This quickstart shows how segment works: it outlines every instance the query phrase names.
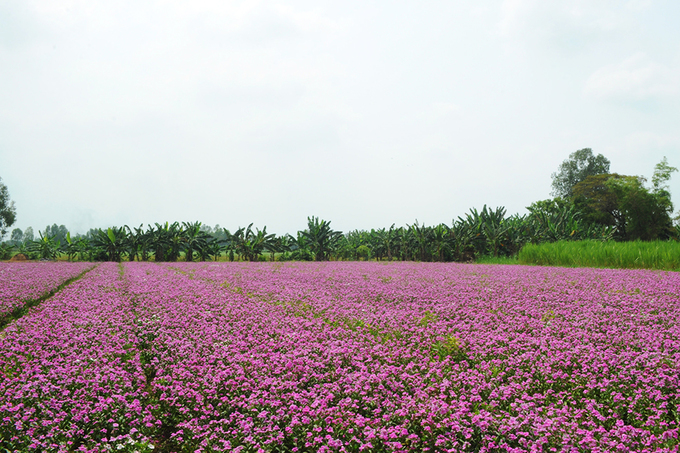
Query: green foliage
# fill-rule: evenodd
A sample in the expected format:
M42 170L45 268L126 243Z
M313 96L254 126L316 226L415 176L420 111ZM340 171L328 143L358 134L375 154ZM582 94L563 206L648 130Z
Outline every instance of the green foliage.
M308 217L308 228L302 234L310 251L316 261L322 261L329 260L331 255L337 247L342 233L331 229L329 221L321 220L317 217Z
M665 158L655 167L652 188L645 188L645 178L605 173L587 174L607 170L610 162L600 155L594 157L591 150L585 149L572 154L561 168L563 180L576 181L570 188L570 196L538 201L528 206L529 214L508 216L505 207L474 209L452 221L451 225L441 224L430 226L416 222L405 226L365 230L354 230L344 234L331 228L330 222L314 217L307 217L307 228L292 235L277 236L249 225L233 233L217 225L214 229L199 222L179 222L149 225L147 229L123 227L89 231L88 236L72 238L64 226L48 226L46 237L32 244L29 252L36 256L50 257L49 244L57 233L65 233L61 251L71 258L120 261L125 255L131 260L137 260L176 261L184 257L186 261L217 259L225 252L229 260L241 259L251 261L356 259L479 262L513 262L519 251L527 245L588 240L607 241L612 240L680 238L680 225L673 226L670 216L673 209L667 184L675 168L669 166ZM23 236L24 243L33 234L28 227ZM20 229L13 238L17 241L21 235Z
M34 235L33 228L29 226L25 230L23 236L23 240L24 244L30 243L30 242L34 240Z
M677 172L678 168L669 166L667 159L664 155L662 161L655 165L654 173L652 177L652 183L654 192L667 191L668 189L668 181L670 180L672 173Z
M356 250L356 254L359 259L368 260L370 255L370 248L366 245L360 245Z
M590 148L584 148L569 155L569 158L560 165L558 171L552 174L552 179L553 195L557 197L568 198L572 196L572 190L574 186L589 176L609 173L610 161L601 154L594 156Z
M653 240L668 237L669 230L672 225L670 217L663 200L643 186L644 179L639 177L625 177L607 180L607 187L616 196L620 220L617 226L619 230L619 237L624 240Z
M583 267L625 268L636 268L674 270L680 270L680 242L668 241L659 241L645 242L641 241L621 242L606 241L608 242L586 240L577 242L563 241L552 243L528 244L519 252L518 259L520 264L532 264L554 266Z
M571 204L556 198L552 204L547 201L537 204L533 204L529 207L530 213L528 220L526 232L531 240L525 242L537 243L563 241L572 241L588 239L603 240L608 240L612 238L615 231L613 227L606 225L601 225L582 220L582 213L575 204Z
M592 225L609 226L614 227L614 237L619 240L652 240L676 237L671 218L673 207L666 184L675 168L669 167L665 159L657 165L653 178L653 185L650 190L644 186L644 177L613 174L589 176L573 187L571 201L585 223Z
M201 230L202 223L198 222L189 223L183 222L184 228L183 248L185 255L185 261L193 261L194 255L196 251L203 262L210 254L213 251L209 249L208 245L212 238L209 234Z
M16 219L16 212L15 203L10 200L9 192L5 184L2 183L2 178L0 178L0 240L4 237L7 232L7 229L15 223Z
M655 196L659 205L671 216L674 208L671 201L668 183L672 174L673 173L678 171L677 167L672 167L668 165L667 159L665 155L661 162L656 165L654 173L652 177L652 192ZM676 223L675 227L671 228L672 232L671 237L680 238L680 211L677 216L673 219Z
M566 200L562 198L559 197L551 199L537 201L532 203L527 209L531 214L540 215L538 214L553 215L558 214L563 211L565 207L569 207L570 203Z
M59 255L59 244L55 241L54 237L46 234L43 236L42 232L39 232L40 239L32 242L28 246L28 251L36 254L39 258L49 260L56 259Z
M261 230L258 229L252 230L252 223L246 228L239 228L231 237L231 247L246 260L251 261L258 261L261 254L265 251L275 250L275 245L274 241L275 235L266 233L266 226Z
M476 264L501 264L506 265L515 264L519 264L517 256L513 256L495 257L486 255L478 257L475 261Z
M87 256L89 247L89 241L84 237L78 237L72 238L69 231L65 239L65 244L62 245L61 250L62 253L66 254L69 261L73 260L77 257L82 260Z
M24 235L21 229L20 228L16 228L12 230L10 237L10 243L15 246L19 245L19 244L23 243L23 239Z
M53 238L56 243L60 246L66 245L66 237L68 233L68 230L65 225L59 225L59 227L56 223L51 226L46 226L44 234Z
M611 190L609 181L627 178L629 178L615 173L589 176L577 184L573 188L571 201L586 222L591 223L596 223L601 225L616 226L620 231L620 225L624 221L619 210L619 201L615 193Z
M14 246L10 244L6 243L0 243L0 260L8 260L12 257L12 253L14 249Z
M128 242L128 234L125 227L112 227L105 231L100 229L96 231L92 240L92 244L95 249L95 259L109 261L120 262L126 250Z
M431 353L441 360L448 358L455 362L461 362L459 361L469 360L466 346L459 338L449 334L445 339L435 342L431 347Z

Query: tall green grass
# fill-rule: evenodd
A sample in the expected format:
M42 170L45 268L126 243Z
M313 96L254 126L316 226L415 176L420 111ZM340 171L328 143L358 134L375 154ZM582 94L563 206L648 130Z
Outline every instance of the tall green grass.
M582 267L624 268L635 268L673 270L680 270L680 242L665 241L643 242L639 241L627 242L573 241L562 241L554 243L527 244L519 252L518 259L520 264L533 264L555 266Z
M474 260L476 264L519 264L518 260L516 255L511 257L496 257L483 255Z

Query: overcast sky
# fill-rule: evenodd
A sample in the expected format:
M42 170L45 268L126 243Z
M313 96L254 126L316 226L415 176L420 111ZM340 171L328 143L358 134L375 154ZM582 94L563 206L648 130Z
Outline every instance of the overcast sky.
M17 227L42 229L49 224L64 224L73 232L114 225L196 220L233 229L251 223L279 234L304 229L307 216L320 216L342 231L421 223L448 223L471 208L505 206L509 213L525 213L530 202L550 198L551 175L573 151L588 147L612 160L611 172L651 177L655 164L667 155L670 164L680 168L680 3L676 0L448 0L423 2L392 0L191 1L1 0L0 5L0 174L17 206ZM680 207L680 173L670 181L676 208Z

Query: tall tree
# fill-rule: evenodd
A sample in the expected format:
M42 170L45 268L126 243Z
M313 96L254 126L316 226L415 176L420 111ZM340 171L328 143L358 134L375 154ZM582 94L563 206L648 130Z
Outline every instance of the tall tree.
M0 240L4 237L7 232L8 228L14 224L16 220L16 212L15 203L11 201L8 189L2 182L2 178L0 178Z
M29 225L24 232L23 237L23 241L25 244L34 240L34 233L33 228Z
M581 217L586 223L607 226L614 226L616 230L615 237L620 240L644 240L667 239L675 235L671 218L673 207L666 184L675 168L668 166L665 158L656 168L652 181L652 189L644 187L646 179L642 177L612 174L589 176L583 181L574 186L572 200Z
M66 237L69 232L65 225L59 225L59 227L56 223L51 226L48 225L45 229L44 236L49 236L53 238L60 246L65 246L67 242Z
M23 231L19 228L15 228L11 233L10 240L12 244L16 246L17 245L21 244L23 241L23 235L24 237Z
M652 192L657 199L658 204L664 208L668 212L669 216L672 215L673 209L673 205L671 201L670 190L668 183L673 173L679 170L675 167L669 166L667 159L664 155L662 161L656 164L652 179Z
M609 173L610 161L601 154L594 156L591 148L585 148L571 153L568 159L561 163L557 172L551 175L552 179L553 195L557 197L568 198L572 196L573 187L590 176Z

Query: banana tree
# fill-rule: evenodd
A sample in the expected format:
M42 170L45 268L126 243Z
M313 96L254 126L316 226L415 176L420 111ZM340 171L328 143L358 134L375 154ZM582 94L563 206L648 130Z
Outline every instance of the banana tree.
M265 250L269 252L271 262L276 261L276 253L286 252L287 248L287 241L284 236L275 236L265 245Z
M39 232L40 239L30 243L28 248L30 252L34 252L38 254L41 259L45 259L50 260L56 259L59 255L59 244L54 240L55 236L50 236L46 233L44 237L42 233L43 232Z
M230 261L233 262L235 258L236 246L236 241L233 234L227 229L223 228L224 235L224 239L222 239L222 245Z
M431 237L432 247L438 261L443 262L448 251L450 247L450 235L448 226L444 224L440 224L431 229Z
M288 234L284 235L276 238L278 248L280 253L282 253L280 259L285 260L290 259L290 254L293 244L291 240L292 236Z
M77 255L78 251L76 241L71 239L70 231L66 233L66 243L62 247L63 252L66 254L69 261L72 261L75 256Z
M271 246L272 242L276 235L266 233L266 226L261 230L258 229L252 230L252 223L246 228L240 228L232 235L232 239L235 244L235 248L241 256L250 261L257 261L260 255L266 249Z
M165 257L167 261L176 261L179 259L181 251L186 241L186 237L184 229L180 226L179 222L175 222L167 229L168 237L168 245L167 252Z
M502 244L506 239L506 234L510 225L505 223L505 217L506 209L503 207L499 207L495 210L489 209L485 205L480 216L482 224L482 231L484 235L486 244L486 248L485 252L493 257L497 257Z
M418 255L420 261L425 261L428 257L429 253L429 239L430 233L429 229L424 225L419 225L417 220L413 225L408 226L408 228L414 238L417 245Z
M207 240L205 244L200 247L197 251L201 261L205 261L211 258L215 261L217 261L221 255L223 249L220 243L217 239L211 237L211 238Z
M12 256L12 252L14 248L12 244L5 242L1 243L0 244L0 260L9 260Z
M555 242L561 240L576 240L581 239L581 231L583 226L579 218L579 213L573 205L558 208L551 211L542 210L533 212L530 215L529 220L534 223L535 234L531 241L535 243L548 242Z
M185 255L185 261L193 261L194 256L194 252L199 252L206 247L208 242L212 237L208 234L202 231L201 230L201 222L188 223L184 222L183 244L182 244Z
M415 259L417 247L415 243L415 238L411 229L409 228L400 227L396 232L397 255L401 258L399 259L403 261L411 260Z
M313 256L310 250L307 238L302 231L297 231L297 237L294 237L288 234L288 241L290 245L291 257L293 260L309 261L313 260Z
M465 262L474 259L475 254L474 241L477 233L473 226L468 222L459 217L458 220L453 220L451 229L449 231L450 241L449 241L452 247L452 254L455 261Z
M393 252L395 248L396 232L393 223L389 229L382 228L377 230L372 229L370 233L370 242L373 253L377 260L382 260L385 255L390 262L393 258Z
M308 217L308 228L302 232L307 241L310 250L314 256L316 261L322 261L329 260L331 255L335 250L342 235L341 231L335 231L330 228L330 221L320 220L316 217Z
M158 262L165 260L167 252L170 247L170 228L168 222L162 225L155 222L155 229L149 225L149 231L148 229L151 250L154 252L154 260Z
M363 246L370 251L373 247L373 243L375 240L371 234L365 231L359 230L352 230L340 237L336 246L335 253L338 258L355 260L359 258L358 253L358 249Z
M505 225L507 227L504 240L500 245L504 254L508 256L512 256L517 254L523 245L530 241L533 229L532 224L528 219L528 217L516 214L504 220Z
M110 227L105 231L100 229L96 231L92 241L94 246L102 250L106 261L111 261L120 262L128 246L127 242L128 236L126 229L123 227Z
M129 261L133 261L138 258L143 261L148 261L149 257L149 253L152 234L151 232L145 232L143 229L143 224L133 230L126 226L125 227L128 233L128 253Z

